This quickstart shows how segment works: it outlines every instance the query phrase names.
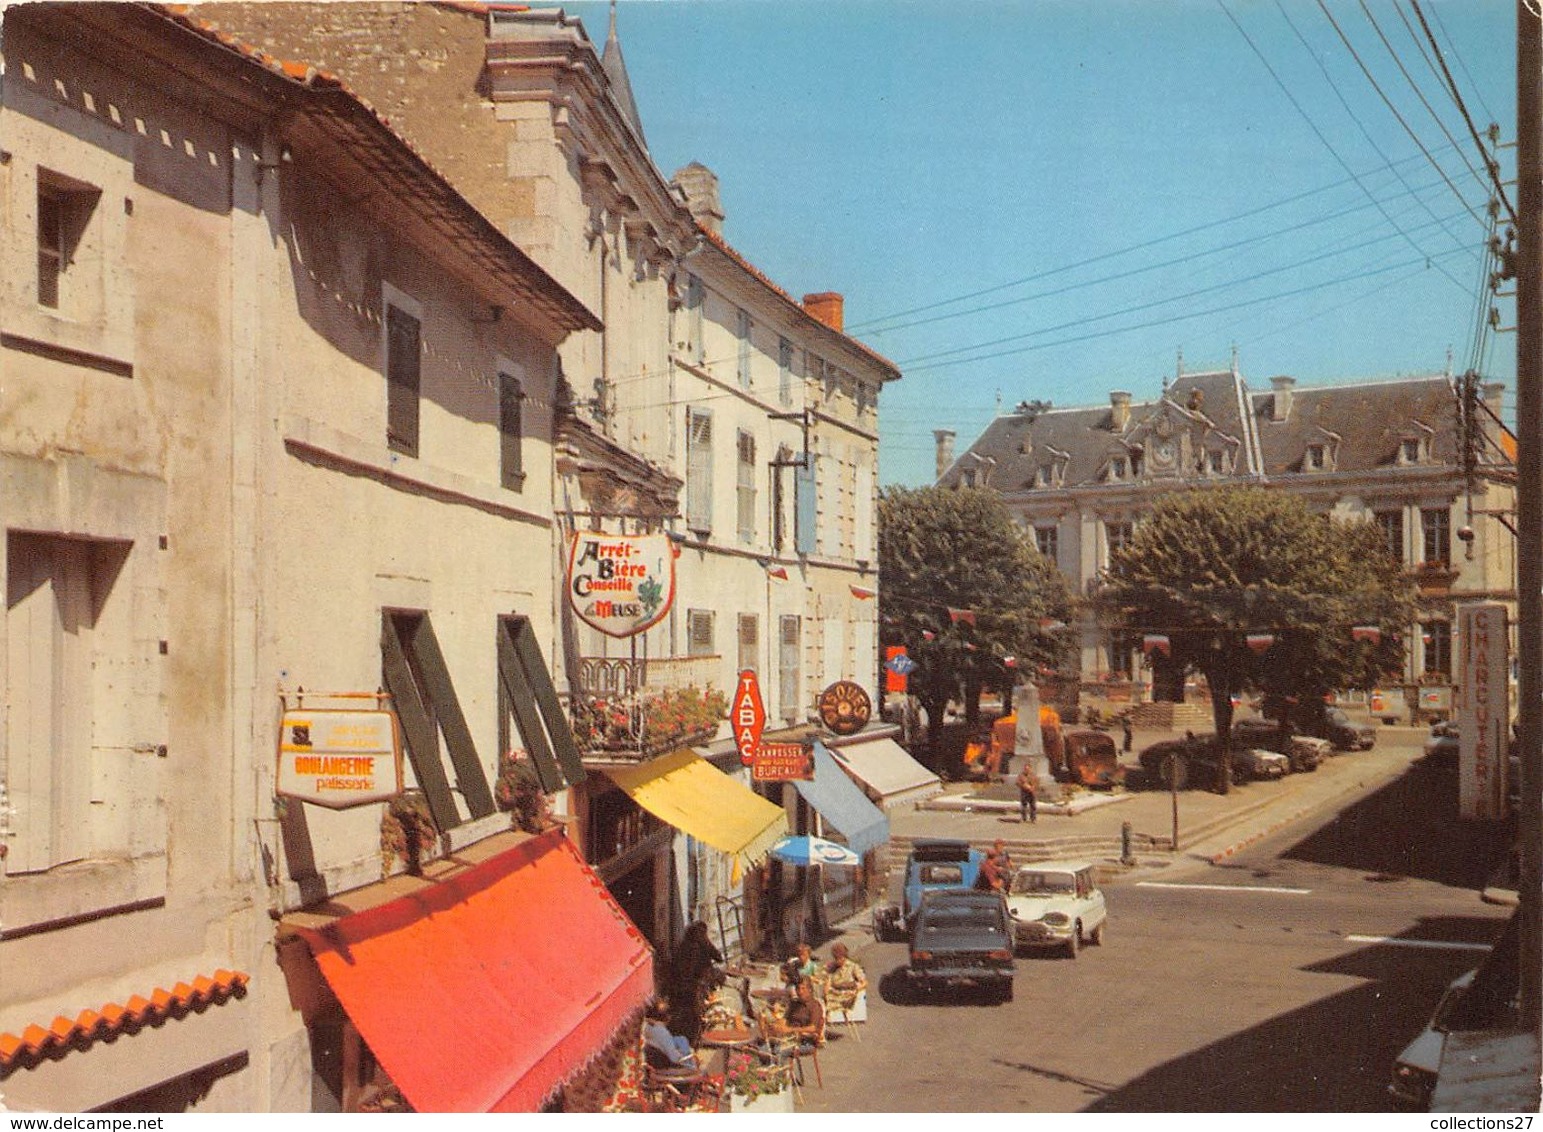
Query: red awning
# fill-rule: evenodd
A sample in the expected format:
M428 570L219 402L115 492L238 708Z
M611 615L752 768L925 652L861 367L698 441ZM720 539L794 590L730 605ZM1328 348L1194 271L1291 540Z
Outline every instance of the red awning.
M385 904L340 918L321 929L299 929L332 989L377 1059L415 1110L426 1112L535 1111L607 1044L620 1026L645 1005L654 990L650 947L559 829L533 838L456 876Z

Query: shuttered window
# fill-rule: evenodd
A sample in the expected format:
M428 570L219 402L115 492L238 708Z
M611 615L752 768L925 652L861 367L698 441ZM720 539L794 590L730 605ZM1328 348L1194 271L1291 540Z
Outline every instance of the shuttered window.
M737 312L737 326L738 350L737 373L739 382L742 388L749 389L752 383L751 364L752 355L751 340L751 319L748 312L742 309Z
M788 340L782 337L779 341L779 401L784 407L792 404L792 394L794 355L794 345Z
M687 620L688 642L688 656L707 656L716 655L714 640L714 614L712 610L693 609L688 611Z
M739 671L759 669L758 643L759 631L759 622L757 614L740 614L738 618L738 653L737 662Z
M816 456L811 452L806 454L804 463L795 466L795 551L802 555L814 554L817 544L818 497L815 469Z
M502 751L519 747L529 754L542 788L549 794L584 781L587 774L530 620L520 616L499 617L497 643L498 670L499 736Z
M387 421L388 447L393 451L412 456L418 456L419 443L421 345L419 320L396 306L388 304L386 337Z
M754 541L756 492L755 475L756 446L754 435L741 430L737 435L737 523L738 537L741 543L750 544Z
M712 418L709 412L697 409L687 409L686 436L687 491L686 516L688 529L704 535L712 530Z
M501 372L498 376L500 453L500 482L505 489L520 491L524 481L522 446L522 404L524 397L521 382L513 375Z
M785 724L791 725L800 721L801 714L801 675L800 664L801 630L799 615L785 615L780 618L779 635L779 712Z

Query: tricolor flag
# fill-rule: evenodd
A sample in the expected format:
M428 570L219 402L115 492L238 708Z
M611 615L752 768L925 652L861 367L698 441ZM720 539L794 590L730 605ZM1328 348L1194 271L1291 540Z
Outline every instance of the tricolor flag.
M973 610L948 608L948 612L951 622L956 623L962 622L974 626L976 623L976 615Z
M1010 655L1002 657L1002 662L1005 667L1011 669L1016 668L1018 663L1016 657Z
M870 588L861 586L854 584L849 584L849 588L853 597L859 600L873 599L876 595L876 591Z
M929 642L936 639L936 635L933 631L924 629L922 632L922 639Z
M1382 635L1380 627L1372 625L1352 626L1351 633L1352 639L1356 641L1369 641L1375 644L1380 643Z
M1246 644L1252 651L1261 654L1268 650L1275 642L1276 638L1274 633L1251 633L1246 635Z
M1142 649L1143 653L1160 652L1166 656L1171 656L1171 642L1169 636L1165 634L1147 634L1143 636Z

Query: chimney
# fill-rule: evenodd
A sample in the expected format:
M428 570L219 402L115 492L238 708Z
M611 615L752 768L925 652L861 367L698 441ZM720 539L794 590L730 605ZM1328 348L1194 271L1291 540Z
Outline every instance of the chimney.
M1502 413L1503 395L1506 387L1504 383L1498 382L1490 382L1484 384L1481 389L1483 402L1498 416Z
M1109 395L1111 407L1111 429L1116 432L1123 432L1129 423L1131 406L1132 393L1124 391L1111 391Z
M936 444L936 478L941 479L944 474L953 462L954 443L956 435L954 430L939 429L933 432Z
M807 313L820 322L838 332L844 332L844 296L838 292L824 292L804 295L802 302L803 307Z
M1273 393L1271 412L1271 421L1281 422L1286 421L1290 413L1292 398L1292 392L1296 383L1294 378L1287 376L1276 376L1271 378Z
M671 183L683 199L688 210L700 226L714 234L721 236L724 217L720 196L718 178L709 168L698 162L692 162L676 171Z

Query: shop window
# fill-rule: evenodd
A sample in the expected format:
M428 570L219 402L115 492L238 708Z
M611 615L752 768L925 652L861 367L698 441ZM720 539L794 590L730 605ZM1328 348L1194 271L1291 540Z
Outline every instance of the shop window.
M497 636L499 739L501 753L523 748L530 757L543 791L551 793L586 780L582 759L530 620L521 616L499 617Z
M1450 566L1451 560L1450 533L1450 513L1448 508L1429 508L1421 510L1421 521L1423 540L1423 562L1444 567Z
M143 738L112 734L110 722L118 708L116 682L134 662L132 637L106 627L111 615L121 622L128 598L115 586L130 552L130 544L11 532L7 538L6 669L6 733L5 794L11 812L4 871L9 874L36 872L92 856L101 847L92 843L93 764L98 751L129 748Z
M519 379L506 371L498 374L500 457L500 482L504 488L519 492L524 484L523 453L522 404L525 396Z
M387 302L386 323L387 443L392 451L415 457L419 451L421 364L421 326L419 318L396 304Z
M686 518L688 530L704 536L712 530L712 417L709 412L688 407L686 418L686 494Z
M736 485L737 507L737 526L739 541L747 545L753 543L755 532L756 492L755 476L756 447L754 435L740 430L737 435L737 480Z
M785 724L791 725L801 720L801 669L800 660L801 638L801 623L799 615L784 615L780 618L779 633L779 712Z
M477 752L448 669L428 615L420 611L386 611L382 620L383 681L396 709L419 787L424 791L436 827L444 832L465 822L492 814L494 805L485 770ZM447 751L450 764L448 773L444 756Z
M759 622L757 614L740 614L738 618L738 671L759 669Z
M687 619L688 639L688 656L709 656L716 655L714 644L714 614L712 610L693 609L688 611Z

